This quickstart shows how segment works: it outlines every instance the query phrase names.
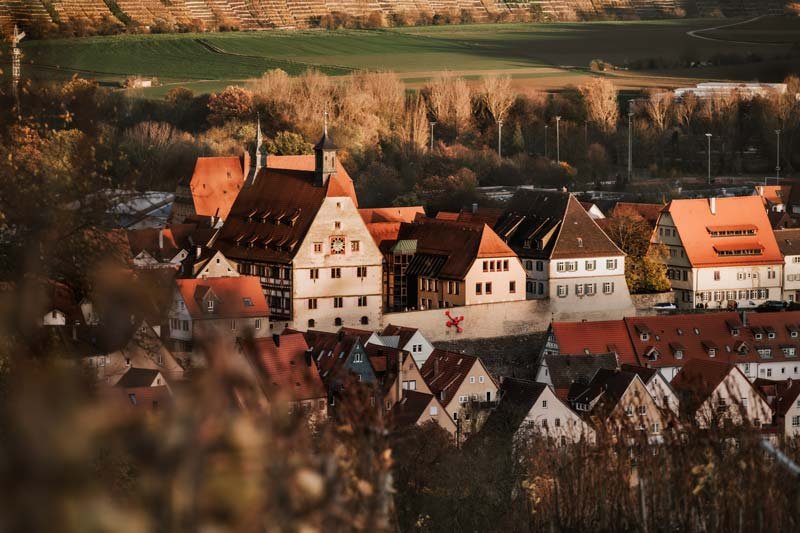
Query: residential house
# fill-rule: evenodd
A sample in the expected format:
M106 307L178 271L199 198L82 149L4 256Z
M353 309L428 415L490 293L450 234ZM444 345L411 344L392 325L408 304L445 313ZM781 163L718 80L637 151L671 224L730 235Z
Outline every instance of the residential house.
M402 223L397 243L416 243L408 253L412 256L405 270L408 287L408 302L415 302L419 309L436 309L490 303L525 300L524 287L525 275L519 260L511 249L487 225L420 218L412 224Z
M305 333L305 338L309 348L311 356L326 388L330 406L335 406L337 398L349 383L361 383L371 386L377 386L378 380L364 346L358 336L348 335L341 331L337 333L310 330ZM380 399L377 390L372 402Z
M180 279L175 281L176 285L172 304L169 313L169 324L168 337L179 351L191 351L194 340L215 336L233 339L247 335L261 337L269 335L268 321L269 313L258 278L249 276L199 279Z
M254 339L252 345L247 345L245 351L252 350L250 356L267 400L272 404L285 402L291 411L302 412L312 422L323 420L327 415L327 393L319 373L314 365L311 350L301 332L285 332L284 334Z
M670 384L669 381L664 378L659 369L636 365L624 364L619 368L623 371L636 373L641 379L658 406L665 411L670 412L675 416L679 416L679 399L675 391Z
M196 216L214 217L213 225L226 219L235 200L239 193L245 185L245 179L250 169L251 157L246 153L241 156L229 156L199 157L196 161L192 176L188 181L182 180L176 188L175 199L170 217L172 224L181 223Z
M800 436L800 381L788 379L784 388L776 397L772 405L775 413L775 422L778 426L786 438L794 439Z
M124 388L135 388L168 386L167 382L159 371L155 369L137 368L130 368L117 382L114 386Z
M741 371L738 366L727 362L693 359L685 363L681 370L671 383L680 398L681 411L685 418L691 421L701 428L728 423L739 425L745 422L757 427L772 422L772 410L766 400Z
M393 405L388 414L388 426L395 432L413 426L421 426L427 423L435 423L454 437L457 431L456 423L450 418L442 405L433 394L413 390L403 390L401 399Z
M571 355L545 354L541 357L537 371L535 381L550 386L558 398L562 400L568 400L568 393L573 384L578 383L588 384L598 369L602 368L610 370L615 370L619 368L619 364L616 352L592 355Z
M629 333L624 320L607 320L603 321L561 322L552 322L549 328L546 341L542 351L542 356L551 355L588 355L615 354L619 363L639 364L636 354L629 337ZM552 384L558 390L563 385ZM545 381L537 376L537 381Z
M624 436L628 437L640 433L647 436L649 443L658 442L667 425L667 420L637 373L620 370L599 369L587 385L576 384L570 394L573 409L582 414L593 423L597 432L607 435L614 439Z
M434 346L424 337L419 329L389 324L381 332L379 337L381 344L401 349L411 353L418 365L423 365L434 349Z
M409 352L401 349L374 344L365 344L365 349L371 365L375 373L383 401L384 408L388 411L402 398L402 392L408 390L431 394L430 389L423 378L416 362Z
M172 391L165 385L160 386L124 387L104 387L100 392L100 397L115 408L114 413L127 412L146 414L155 414L172 406L173 400Z
M206 248L197 248L195 256L190 256L183 264L183 269L184 277L198 278L203 279L221 277L235 277L239 276L238 267L235 262L228 259L220 251Z
M586 211L593 220L601 220L606 218L605 215L599 207L595 203L591 202L581 201L580 204Z
M774 212L781 213L785 211L786 207L792 188L791 184L785 185L759 185L755 186L754 195L761 199L764 207L767 212Z
M554 390L546 384L513 378L502 378L500 389L501 398L497 410L492 415L504 416L506 422L514 433L514 442L522 446L533 436L543 437L556 446L564 446L585 441L593 444L595 440L595 430L557 396Z
M667 254L664 260L678 306L684 308L702 307L720 309L753 306L767 300L778 300L782 298L783 260L760 197L740 197L673 200L663 209L650 243L664 248Z
M420 369L423 378L432 392L440 402L449 416L455 421L459 429L459 440L478 430L484 421L487 408L493 407L496 401L499 387L480 359L475 356L435 349Z
M785 229L774 231L774 235L783 258L783 272L782 295L781 300L789 302L800 302L800 229Z
M249 185L240 192L220 232L211 245L237 264L240 274L258 276L269 305L271 318L279 328L338 330L342 326L361 326L378 323L382 312L383 257L357 210L357 201L352 181L336 158L336 148L326 132L315 148L315 156L292 156L293 169L260 168Z
M192 233L197 230L197 224L176 224L168 228L146 228L127 231L127 236L133 258L133 265L138 268L151 268L168 267L178 269L183 261L194 251L191 238Z
M526 294L528 298L539 299L549 298L558 309L573 309L609 311L630 309L632 305L625 278L625 255L601 229L572 194L564 191L519 190L511 200L505 214L494 227L499 237L509 244L523 262L526 275Z

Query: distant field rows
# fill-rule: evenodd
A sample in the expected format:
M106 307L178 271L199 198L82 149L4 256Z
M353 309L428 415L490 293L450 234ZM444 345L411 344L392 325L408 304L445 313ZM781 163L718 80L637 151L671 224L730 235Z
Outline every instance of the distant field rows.
M720 21L699 19L631 22L610 22L437 26L368 31L362 30L244 33L215 33L160 35L130 35L26 42L23 47L27 73L43 78L65 77L74 73L110 82L117 82L130 75L156 76L166 83L184 83L193 88L221 86L228 82L258 77L266 70L280 68L293 75L312 67L334 76L362 69L395 71L412 83L418 83L445 69L473 77L490 72L509 73L521 83L549 87L555 83L585 75L589 62L596 57L620 66L630 61L660 58L692 57L703 60L718 54L745 54L753 51L768 57L791 47L770 45L740 45L692 38L687 31L718 26ZM724 35L748 32L752 38L770 38L770 23L783 35L791 35L796 21L762 19L755 22L712 33ZM737 78L736 68L715 74L724 77ZM646 76L669 76L671 72L647 71ZM636 85L637 76L627 74L621 78ZM638 76L643 85L653 84Z

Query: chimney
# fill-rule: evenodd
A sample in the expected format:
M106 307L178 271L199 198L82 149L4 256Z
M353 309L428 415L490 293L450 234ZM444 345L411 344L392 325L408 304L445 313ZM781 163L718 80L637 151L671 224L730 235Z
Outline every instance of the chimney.
M309 347L305 352L305 362L308 367L311 367L312 362L312 358L313 348Z
M742 312L742 323L744 327L746 327L748 326L747 319L747 312L748 311L744 310Z
M433 377L436 378L439 374L439 359L437 358L435 359L434 360L434 368Z
M196 245L196 259L199 259L201 255L202 251L202 247L198 245L197 247Z
M272 337L274 343L276 347L280 347L280 335L276 334L273 334Z
M159 249L163 249L164 247L164 242L163 229L159 229L158 232L158 243Z
M709 199L709 205L711 214L714 215L716 214L716 197L712 197L710 198Z
M475 214L478 212L478 203L473 203L472 206L472 213Z

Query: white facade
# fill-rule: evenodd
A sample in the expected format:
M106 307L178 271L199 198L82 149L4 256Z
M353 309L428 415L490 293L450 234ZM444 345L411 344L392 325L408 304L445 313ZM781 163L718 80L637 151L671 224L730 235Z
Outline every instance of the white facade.
M764 398L755 390L750 382L734 367L693 415L694 421L702 428L707 428L716 421L728 419L735 424L740 424L745 420L754 425L769 424L772 419L772 411Z
M420 368L433 351L434 347L422 334L418 329L409 339L404 346L399 346L399 336L379 336L373 335L370 339L376 337L382 345L401 349L411 353L414 360Z
M800 255L786 255L784 258L783 277L782 300L789 302L800 302Z
M379 324L382 308L383 257L350 197L326 197L294 258L292 265L293 276L292 297L293 318L289 326L300 330L315 329L326 331L337 331L341 326L356 327Z
M229 277L238 277L239 275L236 265L234 262L226 258L220 251L216 251L203 267L199 269L194 278L208 279L206 278Z
M557 397L550 386L544 389L526 415L515 435L515 441L521 444L525 442L526 437L537 435L551 438L556 446L578 443L583 439L591 443L595 443L595 431L568 406Z
M667 379L661 373L657 368L655 373L651 378L646 385L648 391L658 406L662 409L670 411L677 416L679 413L679 400L675 392L669 384Z
M800 437L800 397L798 397L787 410L783 419L783 427L784 435L789 438L795 438Z

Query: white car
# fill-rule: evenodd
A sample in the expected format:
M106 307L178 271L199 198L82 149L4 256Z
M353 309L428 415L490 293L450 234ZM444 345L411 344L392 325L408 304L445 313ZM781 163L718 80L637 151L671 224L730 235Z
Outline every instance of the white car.
M663 303L658 303L653 306L654 311L655 310L661 311L672 310L676 310L677 308L675 304L674 303L666 302L661 302Z

